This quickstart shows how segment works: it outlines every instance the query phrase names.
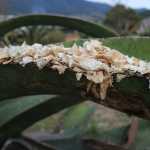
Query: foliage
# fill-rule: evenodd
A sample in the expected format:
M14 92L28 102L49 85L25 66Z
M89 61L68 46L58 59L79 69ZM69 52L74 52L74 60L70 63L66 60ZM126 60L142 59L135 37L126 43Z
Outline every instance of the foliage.
M130 8L126 8L125 6L121 5L117 5L111 9L107 14L105 19L104 20L104 24L107 25L112 28L116 31L121 35L125 35L135 32L138 24L140 20L140 18L134 10Z
M77 19L69 18L60 16L40 15L29 15L31 16L27 16L17 17L13 19L10 19L1 23L0 24L0 29L1 27L0 34L1 36L4 35L1 39L0 44L1 46L13 44L22 44L24 41L29 44L38 43L46 44L60 42L65 41L65 38L68 32L72 32L77 29L79 31L80 31L79 35L84 38L88 36L109 37L115 35L115 33L109 29L108 29L104 27L103 26L88 22ZM68 27L69 28L64 28L58 26L64 26ZM57 25L59 25L57 26L51 26L48 24ZM45 26L41 26L42 23ZM85 27L83 29L82 25L83 26ZM17 28L17 29L14 28L18 27ZM41 18L40 20L38 19Z
M5 34L14 29L25 26L36 25L56 25L68 28L69 29L77 30L78 31L94 37L111 37L116 35L116 33L109 29L101 25L100 25L90 22L83 20L78 19L76 18L72 18L61 16L57 16L42 14L38 15L34 15L22 16L16 17L0 23L0 37L4 36Z
M3 41L5 45L15 44L13 45L19 44L19 45L25 42L28 44L32 44L36 43L47 44L59 42L63 42L65 39L65 34L63 30L63 29L57 27L45 26L31 26L27 27L23 27L10 32L5 35Z

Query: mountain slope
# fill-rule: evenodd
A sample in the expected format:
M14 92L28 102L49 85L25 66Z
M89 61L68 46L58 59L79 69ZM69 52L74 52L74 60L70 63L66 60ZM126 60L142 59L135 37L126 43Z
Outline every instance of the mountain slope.
M92 18L97 20L102 19L105 14L111 9L111 6L101 3L94 3L82 0L0 0L0 12L7 14L15 14L34 13L46 13L61 14L75 16L87 18Z

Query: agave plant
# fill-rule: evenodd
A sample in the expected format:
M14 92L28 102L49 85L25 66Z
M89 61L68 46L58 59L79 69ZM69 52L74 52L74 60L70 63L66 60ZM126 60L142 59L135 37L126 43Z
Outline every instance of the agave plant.
M15 149L32 149L33 147L36 149L74 149L87 149L82 145L94 144L102 148L113 149L124 149L124 148L113 144L121 144L122 135L126 127L122 130L116 129L115 132L121 134L114 135L114 130L104 134L113 140L111 145L103 142L98 142L86 139L76 136L71 136L69 130L66 135L54 138L47 136L43 138L38 138L41 136L32 136L32 139L27 137L22 137L21 134L24 130L36 122L46 117L56 113L63 109L88 100L107 106L126 113L135 115L146 119L150 119L150 114L149 99L150 93L148 89L148 80L143 77L131 77L123 79L120 83L114 83L114 86L109 90L105 100L99 100L97 97L84 95L82 92L81 81L77 81L74 73L68 70L63 74L59 76L58 72L45 67L41 70L38 69L36 65L29 64L24 67L17 64L12 64L2 65L1 63L0 68L0 100L0 123L1 145L5 150L13 147ZM107 37L116 36L114 32L101 26L76 19L71 19L63 17L51 16L36 16L32 15L13 19L0 24L0 35L2 36L7 32L17 27L28 25L46 24L59 25L77 29L80 31L95 37L105 37L104 39L99 39L103 44L121 51L122 53L137 57L149 61L148 48L150 38L141 37L106 38ZM65 47L70 47L75 43L81 46L85 40L80 40L76 41L63 43ZM67 148L66 140L70 144ZM150 145L145 145L143 146L147 147Z
M22 27L13 31L12 31L8 33L4 36L2 42L3 40L4 45L11 45L9 44L18 45L16 44L20 45L24 42L26 42L28 44L39 43L46 44L59 42L63 42L65 38L65 33L64 35L63 29L57 27L47 26L30 26L28 27Z

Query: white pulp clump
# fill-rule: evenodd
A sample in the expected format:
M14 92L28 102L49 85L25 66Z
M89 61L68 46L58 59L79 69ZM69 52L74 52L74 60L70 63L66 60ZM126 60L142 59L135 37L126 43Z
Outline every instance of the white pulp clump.
M53 69L59 70L59 73L63 73L67 68L70 69L76 73L77 80L81 79L83 75L87 78L90 82L87 87L87 92L92 87L91 82L94 83L94 89L96 90L92 89L93 93L97 97L104 99L106 95L108 87L112 87L112 74L116 74L119 81L127 76L136 75L142 75L150 73L150 62L146 62L138 59L134 57L129 57L123 54L118 51L105 46L101 42L97 40L91 40L84 42L82 47L75 44L71 48L66 48L62 45L44 45L38 44L28 45L24 43L20 46L13 46L2 48L0 48L0 63L3 64L14 63L18 63L24 66L29 63L34 63L41 69L46 66L48 66ZM97 91L97 85L99 85L99 91Z

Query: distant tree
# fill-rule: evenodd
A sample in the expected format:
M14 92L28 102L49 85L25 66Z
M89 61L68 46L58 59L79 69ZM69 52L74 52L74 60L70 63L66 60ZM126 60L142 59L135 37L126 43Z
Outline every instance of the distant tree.
M104 24L112 28L117 32L122 35L127 35L127 34L135 32L140 21L140 17L133 9L125 7L125 6L119 4L117 5L110 10L107 14L105 19L104 20Z

